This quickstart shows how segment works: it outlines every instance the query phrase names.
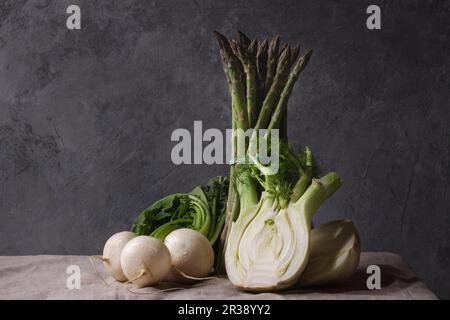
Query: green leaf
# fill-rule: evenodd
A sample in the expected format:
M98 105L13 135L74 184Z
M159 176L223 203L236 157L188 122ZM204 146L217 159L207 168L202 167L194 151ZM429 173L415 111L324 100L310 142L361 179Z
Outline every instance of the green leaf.
M224 177L219 176L209 180L207 186L197 186L189 193L178 193L167 196L157 201L149 207L142 211L134 222L132 227L132 231L139 235L150 235L163 240L167 234L176 229L186 227L191 228L203 233L214 244L223 226L223 216L225 212L228 188L228 179Z

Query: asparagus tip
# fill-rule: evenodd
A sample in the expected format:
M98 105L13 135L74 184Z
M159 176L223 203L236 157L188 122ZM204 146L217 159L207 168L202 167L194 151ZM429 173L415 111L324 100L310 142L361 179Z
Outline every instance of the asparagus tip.
M304 62L301 64L305 65L309 62L311 55L312 57L313 50L311 49L309 50L308 51L303 57L302 56Z
M240 44L244 46L248 46L249 45L251 41L243 32L239 31L237 31L237 39Z

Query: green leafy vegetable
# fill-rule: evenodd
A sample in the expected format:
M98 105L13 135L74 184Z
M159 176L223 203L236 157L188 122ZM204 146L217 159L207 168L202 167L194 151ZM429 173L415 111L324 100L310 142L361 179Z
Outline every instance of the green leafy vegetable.
M177 229L184 228L190 228L198 231L206 237L207 237L212 246L216 241L224 223L228 184L228 179L219 176L209 180L207 186L201 186L194 188L190 193L178 193L167 196L157 201L148 208L141 212L133 224L132 231L139 235L149 235L158 239L162 240L171 232Z

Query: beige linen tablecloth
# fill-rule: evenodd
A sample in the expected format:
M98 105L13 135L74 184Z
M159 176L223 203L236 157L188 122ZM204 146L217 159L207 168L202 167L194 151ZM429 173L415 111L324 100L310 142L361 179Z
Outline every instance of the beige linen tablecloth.
M106 275L101 262L95 262L95 270L87 256L60 256L50 255L28 256L0 256L0 299L188 299L192 300L209 299L325 299L436 299L436 297L405 263L399 255L388 253L363 253L358 270L351 279L341 285L328 288L302 289L292 289L278 293L263 293L257 294L247 293L234 288L226 278L217 278L187 286L183 286L178 290L161 292L160 290L174 287L164 283L156 288L149 288L137 289L131 284L118 283ZM367 266L374 264L381 267L381 290L367 290L366 281L369 276L366 272ZM77 283L76 278L79 270L80 288L68 288L67 281L70 287L76 287ZM101 277L103 277L109 285L105 284Z

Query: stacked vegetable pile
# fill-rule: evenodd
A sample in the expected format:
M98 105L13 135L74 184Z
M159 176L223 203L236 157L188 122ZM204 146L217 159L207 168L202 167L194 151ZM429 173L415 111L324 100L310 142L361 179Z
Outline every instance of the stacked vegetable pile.
M133 224L132 231L116 234L108 240L101 258L113 277L119 281L130 281L142 286L151 285L164 280L178 281L201 280L213 271L214 260L217 273L226 271L229 279L234 285L248 291L274 291L298 285L303 286L327 285L345 280L352 275L358 264L360 255L359 236L353 223L348 220L337 220L312 229L312 218L322 203L336 191L343 182L335 171L318 178L318 171L311 150L307 147L297 153L290 145L287 137L288 113L288 101L296 81L310 60L312 50L300 55L300 46L285 45L280 48L279 38L252 41L240 31L233 41L215 31L231 97L232 125L232 159L229 178L218 177L211 179L206 187L197 187L190 192L173 194L158 201L142 212ZM279 163L275 170L262 160L261 145L265 145Z
M306 267L310 255L311 223L313 216L322 203L336 191L342 183L338 173L331 172L319 179L315 177L316 173L312 153L308 147L297 153L289 146L287 133L288 115L287 109L288 101L295 83L309 61L313 51L307 51L304 55L300 55L300 45L292 46L286 43L279 51L279 37L261 41L247 39L249 38L239 31L237 38L231 41L216 31L223 64L231 95L232 128L245 130L253 129L250 141L239 141L246 136L237 134L233 140L234 159L230 174L230 182L225 225L222 235L222 246L227 275L234 285L249 291L271 291L290 287L297 283ZM258 148L261 139L274 153L278 151L279 167L277 172L271 172L268 167L259 161L261 157ZM277 151L269 137L274 132L278 132L281 140ZM244 153L239 154L242 145L246 146Z

